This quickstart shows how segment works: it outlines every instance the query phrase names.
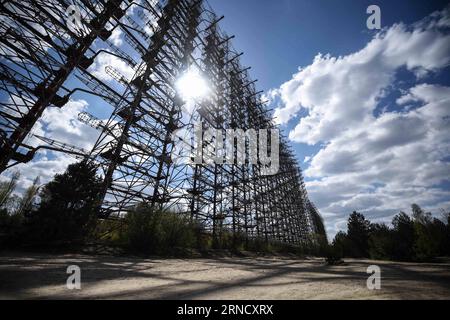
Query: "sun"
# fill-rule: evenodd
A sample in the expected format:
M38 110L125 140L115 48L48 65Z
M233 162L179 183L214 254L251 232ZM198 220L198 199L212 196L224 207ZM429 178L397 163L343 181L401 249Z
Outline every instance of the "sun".
M180 76L180 77L176 82L176 88L181 97L186 101L190 101L202 98L207 96L210 90L207 83L200 73L198 69L194 68L190 68Z

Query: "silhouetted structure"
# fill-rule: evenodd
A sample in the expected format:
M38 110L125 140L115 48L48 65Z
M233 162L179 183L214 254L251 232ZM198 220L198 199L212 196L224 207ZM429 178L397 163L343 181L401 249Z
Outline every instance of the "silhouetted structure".
M2 98L0 116L0 172L16 164L30 161L40 147L61 151L95 162L104 178L101 218L119 218L138 203L146 202L157 208L173 209L203 223L216 239L225 230L248 237L311 246L315 233L325 233L316 209L309 200L297 162L286 141L282 139L280 149L280 170L276 175L262 175L263 165L246 163L204 165L187 162L181 163L173 160L175 139L173 133L182 129L186 138L194 133L194 123L201 123L204 129L271 129L275 127L248 72L239 62L240 54L232 46L230 37L220 30L218 23L222 18L217 17L206 2L199 0L156 1L82 0L73 2L81 11L82 27L74 30L68 23L68 10L73 3L65 0L15 0L1 3L0 37ZM48 138L36 136L46 144L35 148L24 143L34 125L47 107L63 107L74 94L88 96L112 107L112 116L105 122L87 113L81 113L78 120L99 130L100 134L91 153ZM212 94L188 107L175 88L176 80L193 65L208 78ZM100 55L110 55L134 73L130 80L113 66L106 66L105 71L111 78L107 81L91 69ZM125 41L120 45L113 41L112 33L119 30Z

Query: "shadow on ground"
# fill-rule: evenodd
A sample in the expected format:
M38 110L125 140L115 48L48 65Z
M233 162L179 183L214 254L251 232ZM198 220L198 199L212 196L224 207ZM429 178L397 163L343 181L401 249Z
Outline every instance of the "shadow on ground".
M361 260L348 260L345 265L335 266L326 266L322 259L260 258L172 259L149 259L103 256L29 254L20 253L3 253L0 258L0 298L5 299L450 299L450 263L404 263ZM366 281L369 276L366 272L368 265L377 264L381 269L382 289L373 291L367 289ZM67 275L66 270L69 265L78 265L81 269L82 290L69 290L66 286Z

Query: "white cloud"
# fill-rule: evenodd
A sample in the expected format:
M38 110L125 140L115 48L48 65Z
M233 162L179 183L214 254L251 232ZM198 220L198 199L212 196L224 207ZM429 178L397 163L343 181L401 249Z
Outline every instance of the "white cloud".
M32 133L56 140L60 142L65 143L88 150L92 148L96 138L99 134L98 130L89 127L78 120L78 114L88 109L88 103L84 100L71 100L62 108L48 108L44 111L43 115L33 129ZM36 147L37 143L35 138L31 137L28 143Z
M99 134L98 130L89 127L81 122L77 119L80 112L86 111L88 107L88 103L83 100L71 100L61 109L52 107L48 108L44 111L43 115L34 127L31 133L37 135L53 139L57 141L89 151L92 147ZM67 154L42 149L38 152L38 156L30 162L17 165L6 171L2 176L3 180L11 176L12 172L18 170L21 174L18 184L17 193L21 193L26 188L31 185L35 177L39 176L42 184L51 180L55 174L64 172L68 165L77 161L77 159ZM34 147L46 144L31 135L26 139L25 143Z
M413 71L433 71L448 65L450 61L449 49L450 45L450 35L445 35L433 29L415 29L411 30L403 24L398 24L379 34L363 49L353 54L342 57L333 57L329 55L317 55L312 64L302 69L289 81L284 84L276 91L284 104L274 112L278 122L283 124L288 122L303 108L309 112L308 116L302 118L294 131L290 133L290 138L295 141L313 144L331 139L339 133L361 123L373 121L372 111L376 108L378 99L384 94L383 89L387 88L395 78L395 71L404 66Z
M397 24L379 33L360 51L341 57L318 54L310 65L300 69L291 79L267 95L273 104L279 103L275 113L276 121L283 125L297 118L298 123L288 135L292 141L313 145L322 145L321 149L306 163L310 164L305 173L309 193L325 217L328 229L332 235L343 226L347 215L354 210L364 211L370 218L389 220L394 212L408 209L409 205L415 202L432 209L448 206L450 198L449 192L438 187L440 183L450 179L450 162L443 160L450 155L450 87L422 83L427 76L450 65L450 35L441 28L448 27L450 13L448 8L410 26ZM396 72L401 68L407 68L416 78L417 83L398 99L395 111L390 111L381 103L388 93L396 90ZM384 112L377 116L375 111L381 106Z
M123 41L122 37L123 33L120 28L115 28L112 32L110 37L109 38L110 41L115 45L120 47L123 43Z
M32 185L34 178L39 176L40 185L48 182L57 174L64 172L69 164L76 162L76 159L68 155L60 153L52 153L54 158L50 159L45 156L27 163L20 164L6 171L2 176L2 180L5 180L9 178L13 172L18 171L20 172L20 176L15 193L22 194L26 188Z
M117 57L106 52L101 52L96 58L93 65L88 69L92 74L101 80L106 81L116 82L116 80L109 75L106 71L106 67L111 67L120 73L120 75L125 77L125 79L130 80L132 79L135 73L134 69L128 64L123 60Z

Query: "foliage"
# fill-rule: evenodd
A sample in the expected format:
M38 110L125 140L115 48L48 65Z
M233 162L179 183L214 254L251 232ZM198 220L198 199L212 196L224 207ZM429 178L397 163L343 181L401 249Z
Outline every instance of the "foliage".
M125 221L125 230L122 235L122 240L131 251L148 254L165 254L170 253L179 248L193 248L196 244L196 232L198 232L198 226L190 222L188 218L180 214L156 210L146 205L140 205L133 211L127 214Z
M9 182L4 182L0 183L0 200L1 204L0 215L0 244L11 247L20 241L20 237L23 231L24 214L30 211L35 201L35 199L38 189L39 178L37 177L29 188L25 192L23 197L18 196L17 194L13 194L16 188L17 182L20 176L20 172L15 172Z
M354 211L349 217L347 226L348 230L347 236L348 240L351 244L349 248L348 254L353 257L368 257L368 250L369 232L370 222L360 213Z
M14 213L9 213L8 210L3 208L4 209L0 209L0 246L6 246L10 247L14 245L19 238L22 231L23 222L23 218L21 215Z
M83 242L89 235L95 226L97 217L97 211L100 204L100 198L102 187L102 181L96 174L96 167L92 164L84 162L69 165L65 173L56 175L53 180L44 186L40 193L41 201L37 209L30 212L26 218L26 237L28 241L37 244L58 244Z
M18 179L20 178L20 173L18 172L14 172L10 180L6 182L0 182L0 208L4 208L7 206L16 187Z
M368 244L369 248L368 252L371 259L375 259L386 260L391 259L394 246L393 231L385 224L371 224L370 227L369 239Z
M17 208L16 210L16 214L23 216L32 210L33 208L34 203L39 190L39 177L36 177L32 184L25 192L18 202Z
M414 223L412 219L404 212L400 212L399 214L394 217L392 221L393 229L393 240L395 244L392 253L392 258L399 260L412 260L414 256L414 252L413 249L415 240Z
M144 204L137 207L121 221L98 220L98 210L102 193L102 180L96 174L96 167L85 162L69 165L65 173L55 176L53 180L40 189L38 177L21 197L14 193L20 174L16 172L9 181L0 183L0 245L18 242L29 244L45 244L52 245L72 243L82 243L91 237L102 238L107 233L109 237L108 243L120 246L137 253L165 255L175 253L180 249L195 249L206 251L211 248L233 251L249 251L265 253L313 254L326 255L328 263L339 263L342 257L365 257L375 259L384 259L426 261L440 255L450 255L450 212L444 212L442 221L432 217L431 213L423 211L416 203L411 206L412 218L402 211L393 218L391 228L385 224L371 223L360 213L354 212L349 216L347 233L341 231L336 234L332 245L328 245L324 226L320 215L314 213L315 208L311 206L314 234L303 246L296 246L284 243L252 238L240 233L235 234L220 225L216 230L215 238L201 225L192 221L183 214L156 210ZM36 199L39 194L40 203L36 204Z
M340 256L355 257L366 257L374 259L390 259L404 261L426 261L434 258L440 255L449 255L450 251L450 213L444 213L444 221L432 217L431 213L423 211L416 203L411 206L412 212L412 218L402 211L394 217L392 221L392 228L384 224L370 223L362 214L354 212L350 215L348 222L348 233L342 232L337 232L331 248L328 254L331 258Z
M345 250L348 246L347 236L345 232L341 231L339 231L335 236L334 241L333 239L332 246L334 247L341 252L341 254L342 256L347 255Z

